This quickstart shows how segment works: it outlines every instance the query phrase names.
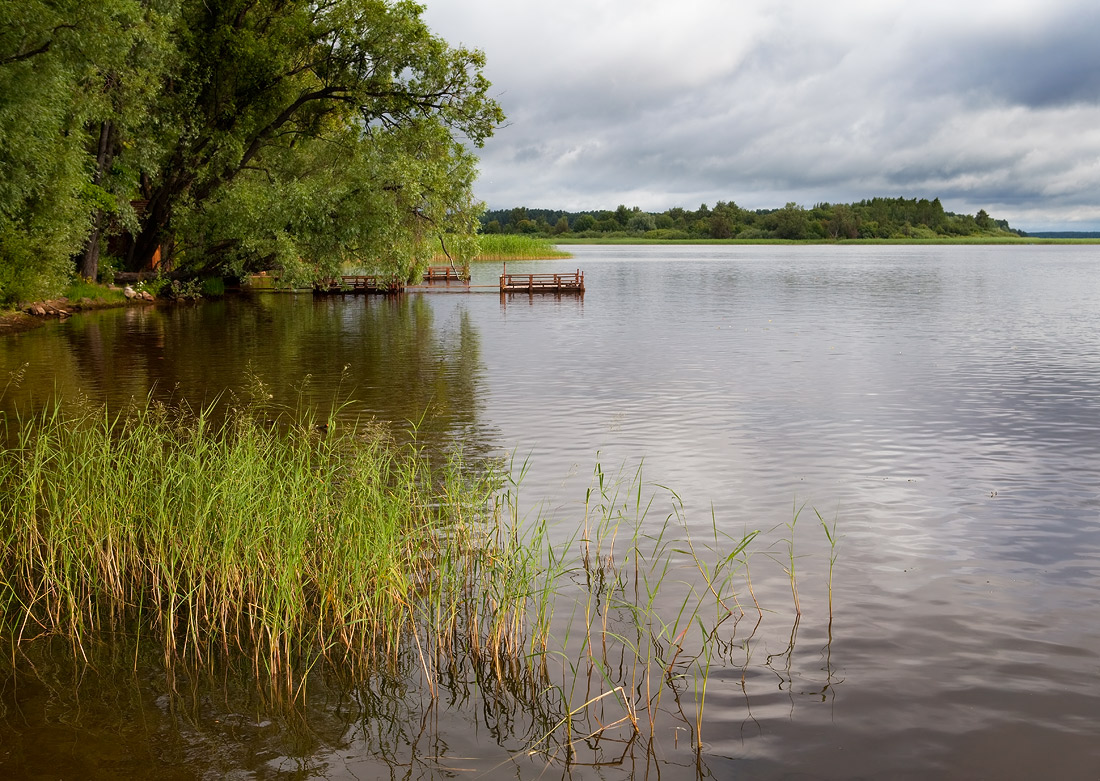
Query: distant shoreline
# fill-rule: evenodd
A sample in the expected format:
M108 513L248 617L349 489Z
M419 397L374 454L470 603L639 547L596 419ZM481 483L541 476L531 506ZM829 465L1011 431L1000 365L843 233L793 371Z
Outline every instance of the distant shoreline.
M1100 244L1100 237L1085 237L1057 238L1038 236L1016 237L960 237L926 238L813 240L763 239L649 239L638 237L586 238L557 236L548 238L551 243L557 245L773 245L812 245L817 246L840 245L1042 245L1073 244Z
M1032 238L1055 239L1093 239L1100 240L1100 231L1037 231L1027 233L1027 237Z

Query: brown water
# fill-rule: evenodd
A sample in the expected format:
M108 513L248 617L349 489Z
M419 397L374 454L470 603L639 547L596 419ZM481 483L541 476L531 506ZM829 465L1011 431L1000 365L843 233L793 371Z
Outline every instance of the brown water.
M796 531L803 617L796 621L780 564L761 554L752 571L765 614L755 635L740 625L709 672L702 752L690 749L692 692L682 691L687 720L663 719L649 753L609 740L584 743L572 764L523 754L544 727L530 705L499 696L472 670L452 681L448 697L427 705L415 681L376 681L358 688L319 678L296 710L261 700L245 673L169 687L158 665L106 647L79 664L66 647L40 647L6 671L0 691L0 773L13 777L342 778L522 777L911 778L1100 778L1100 256L1095 246L1037 247L580 247L560 268L586 271L586 297L421 294L397 298L269 296L186 307L93 313L0 341L0 381L26 363L25 379L2 398L6 413L33 408L56 394L123 405L133 396L227 403L259 377L287 407L303 398L323 406L352 399L339 413L414 425L433 447L528 461L520 495L528 512L550 516L559 539L575 534L595 464L674 489L691 533L781 527L803 501L837 523L840 540L830 624L826 588L828 552L822 533L803 518ZM475 268L475 282L491 281L499 265ZM655 488L659 524L672 504Z

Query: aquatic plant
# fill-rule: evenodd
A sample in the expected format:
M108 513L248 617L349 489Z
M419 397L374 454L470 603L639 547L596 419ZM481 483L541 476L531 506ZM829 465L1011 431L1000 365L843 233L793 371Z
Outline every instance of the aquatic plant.
M567 258L571 255L567 252L556 249L550 239L514 234L482 234L478 238L480 249L478 260L486 261Z
M836 531L837 518L835 515L831 525L830 525L815 507L815 512L825 534L830 547L827 582L829 618L831 622L833 615L833 579L834 569L838 554L837 549L838 539Z
M212 298L217 298L225 295L226 289L224 279L220 277L204 277L201 281L201 292L203 297Z
M597 462L576 534L558 540L544 518L526 518L518 493L529 464L467 464L458 455L434 465L414 439L399 443L378 423L340 424L334 416L319 422L303 407L280 418L260 383L227 419L217 422L209 409L190 411L146 400L117 415L97 406L51 407L29 419L9 421L12 446L0 453L0 629L14 654L37 638L64 638L78 657L110 637L133 645L135 658L156 647L166 672L248 667L258 683L293 701L302 695L313 672L322 670L360 686L377 679L406 681L430 701L473 685L483 694L486 710L528 713L524 752L572 763L579 741L652 741L669 718L691 732L693 748L700 751L708 680L714 664L748 665L753 639L764 613L753 592L748 567L760 530L729 536L713 516L703 540L692 535L682 500L672 489L645 484L641 473L609 475ZM802 613L794 583L794 533L800 507L787 525L788 572L796 617ZM750 596L758 617L744 634L742 595ZM830 593L836 535L831 526Z
M422 654L447 652L463 621L478 627L492 621L489 642L506 645L505 628L520 623L509 605L478 585L483 580L503 588L523 561L515 552L520 532L495 523L492 475L474 475L449 466L434 471L415 444L397 447L377 428L335 430L334 422L301 421L285 429L243 412L217 427L208 409L190 415L149 401L116 416L94 407L73 412L55 406L19 426L16 443L0 460L0 557L6 577L0 588L3 627L19 641L41 633L67 636L78 649L89 634L104 631L137 633L161 642L165 659L203 662L242 650L252 658L257 672L287 678L305 661L318 655L367 671L395 657L406 642L420 641L426 615L435 630Z

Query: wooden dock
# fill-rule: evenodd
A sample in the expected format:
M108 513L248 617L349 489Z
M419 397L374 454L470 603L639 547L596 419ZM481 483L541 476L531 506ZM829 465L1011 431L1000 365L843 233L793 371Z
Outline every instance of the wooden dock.
M447 265L443 266L429 266L425 271L423 275L423 282L430 283L442 282L446 283L455 282L468 282L470 278L469 270L456 268L454 266Z
M579 269L573 273L528 273L510 274L506 272L506 265L500 277L500 293L578 293L583 295L585 290L583 273Z
M402 292L405 287L404 281L395 276L367 275L343 275L338 278L325 280L317 285L314 292L323 293L383 294L393 294Z
M502 295L508 293L573 293L583 295L585 289L583 272L579 269L571 273L507 273L506 264L499 280L499 288L488 285L471 285L468 273L450 266L429 267L423 274L423 283L416 285L407 285L401 277L382 275L345 275L320 281L313 290L319 294L395 294L409 292L486 292L499 290Z

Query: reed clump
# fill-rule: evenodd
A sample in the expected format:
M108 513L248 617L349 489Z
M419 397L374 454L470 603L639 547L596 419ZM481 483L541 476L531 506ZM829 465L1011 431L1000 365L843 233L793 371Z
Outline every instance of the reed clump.
M478 256L479 260L492 261L570 258L570 253L557 249L549 239L516 234L483 234L478 237L480 251Z
M518 491L527 467L472 466L458 457L434 466L416 440L400 443L379 425L342 425L333 417L320 423L298 408L284 420L271 420L271 410L247 404L223 417L145 401L117 415L101 407L51 408L29 419L11 422L10 446L0 451L0 634L15 652L37 638L68 640L79 657L105 638L123 639L135 658L159 654L166 669L243 669L295 700L313 669L324 668L359 685L374 680L399 681L398 696L438 702L476 688L486 709L523 736L526 754L570 763L588 739L607 745L653 745L660 728L686 729L695 750L701 752L708 678L715 666L745 670L765 611L757 600L749 565L754 554L778 563L789 580L795 617L786 652L767 656L791 661L801 609L793 564L796 510L783 538L757 550L767 532L726 533L713 516L703 532L688 522L681 498L668 488L651 495L638 470L633 476L609 475L597 463L574 537L554 541L544 520L524 520ZM830 545L828 580L830 631L837 527L820 519Z
M416 444L398 445L375 427L339 429L334 421L273 426L255 414L239 413L216 425L208 409L191 415L150 401L117 416L93 407L72 413L57 406L21 424L0 460L0 627L16 646L39 635L68 637L78 649L93 636L117 632L160 643L166 663L212 661L245 653L259 672L288 680L321 658L357 672L376 671L413 650L425 671L459 644L497 654L521 644L515 638L525 600L509 600L510 589L526 577L526 537L496 513L492 472L475 475L454 463L433 469Z

